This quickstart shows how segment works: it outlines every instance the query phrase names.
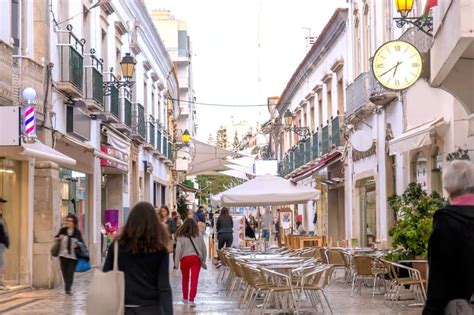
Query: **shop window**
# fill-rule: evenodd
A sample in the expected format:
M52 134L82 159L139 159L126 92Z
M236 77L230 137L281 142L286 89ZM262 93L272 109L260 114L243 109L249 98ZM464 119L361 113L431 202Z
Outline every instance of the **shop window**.
M60 168L61 194L61 207L60 211L61 219L61 224L65 225L66 216L70 213L75 214L78 218L79 224L79 228L86 237L88 229L87 223L88 221L88 192L87 175L84 173L68 169Z

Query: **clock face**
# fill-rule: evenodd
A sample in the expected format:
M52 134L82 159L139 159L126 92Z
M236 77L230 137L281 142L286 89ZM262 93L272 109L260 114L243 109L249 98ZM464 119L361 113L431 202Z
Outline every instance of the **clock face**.
M394 41L389 41L378 48L373 58L372 65L372 70L377 81L383 86L389 89L396 90L402 90L407 88L414 84L417 81L421 74L422 68L422 60L421 55L417 49L411 44L407 42L399 40Z

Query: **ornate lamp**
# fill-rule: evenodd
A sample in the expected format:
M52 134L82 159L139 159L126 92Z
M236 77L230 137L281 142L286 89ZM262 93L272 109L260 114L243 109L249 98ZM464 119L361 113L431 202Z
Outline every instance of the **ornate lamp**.
M118 89L125 87L130 88L136 83L130 79L133 78L136 62L132 55L130 53L126 53L122 59L120 65L122 71L122 75L123 81L115 78L111 81L103 82L104 96L107 96L111 94L111 88L112 86ZM113 72L113 68L111 68L109 72Z
M400 14L401 18L393 18L398 28L402 28L407 24L411 24L415 26L419 30L429 36L433 36L433 18L429 16L425 15L420 17L408 17L409 13L413 10L414 0L395 0L395 5L396 3L397 10ZM426 13L429 7L425 10Z
M291 112L289 111L291 110L287 110L284 115L284 121L286 126L291 126L293 123L293 116Z
M186 146L189 143L190 139L190 135L188 130L186 129L185 129L182 135L182 141Z

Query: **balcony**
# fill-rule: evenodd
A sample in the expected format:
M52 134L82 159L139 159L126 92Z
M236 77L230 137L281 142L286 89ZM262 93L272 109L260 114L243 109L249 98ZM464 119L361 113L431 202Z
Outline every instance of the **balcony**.
M329 126L327 125L322 128L321 150L321 154L323 155L329 153Z
M132 130L131 135L132 139L133 139L139 142L144 142L146 139L146 132L145 111L143 106L139 103L135 103L134 105L133 103L133 109L131 125Z
M311 139L309 136L305 141L304 139L305 145L304 162L304 164L311 162Z
M118 113L118 122L112 124L114 127L119 130L126 133L130 133L132 126L132 111L131 94L130 90L125 88L121 88L118 92L119 96L118 103L115 103L115 93L116 93L115 88L112 88L110 98L110 100L114 100L114 102L110 102L111 115L115 120L115 113ZM114 96L114 98L111 97Z
M83 92L83 76L84 72L83 63L83 58L84 50L83 43L71 32L72 28L68 26L68 31L58 31L59 38L58 40L60 68L59 73L59 79L57 84L57 88L72 97L77 97L82 98Z
M171 142L169 140L168 142L168 154L167 156L169 161L173 162L174 160L174 155L173 146Z
M121 102L119 89L111 85L110 90L110 94L104 97L104 103L105 111L104 113L105 117L105 121L116 124L120 122L120 102ZM108 73L110 82L116 79L112 73Z
M156 131L156 151L155 149L154 153L160 156L161 158L162 154L162 141L163 141L162 137L162 133L159 123Z
M332 119L331 128L331 142L333 147L338 147L344 145L344 141L343 134L341 128L341 122L342 118L340 116L336 116L336 117Z
M104 110L104 105L103 74L103 65L100 60L95 57L94 55L90 55L90 65L84 66L85 76L84 80L85 86L84 95L85 99L84 100L88 109L93 112L100 112Z
M14 94L12 88L13 84L12 79L12 75L4 75L13 73L13 60L12 56L13 54L13 50L11 46L0 40L0 73L3 75L0 75L0 104L10 105L14 100Z
M301 139L297 147L297 166L296 164L295 168L298 168L305 164L305 141Z
M313 160L317 159L319 156L319 141L320 141L319 137L319 133L317 132L313 134L312 139L313 137L312 144L312 152Z
M374 104L383 106L388 104L397 98L397 92L387 89L380 84L376 79L371 70L369 73L369 100Z
M155 134L156 130L155 125L155 120L153 116L151 115L150 114L148 121L147 144L148 142L149 148L153 149L156 148L156 139Z
M351 123L353 119L360 119L364 118L366 114L372 113L373 109L373 105L370 101L369 82L369 73L362 73L347 87L346 92L346 116Z

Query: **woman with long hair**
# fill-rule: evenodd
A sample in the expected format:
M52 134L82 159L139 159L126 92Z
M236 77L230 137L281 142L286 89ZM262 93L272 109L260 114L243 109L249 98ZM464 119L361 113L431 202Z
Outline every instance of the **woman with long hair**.
M216 228L218 235L218 248L219 250L225 247L231 247L233 242L233 220L229 213L229 208L223 207L220 212L220 214L217 220Z
M172 299L172 294L169 279L169 255L166 249L166 245L169 239L169 235L164 225L160 223L152 205L147 202L140 202L133 207L129 215L126 223L117 239L118 245L118 269L124 272L125 280L125 315L154 314L173 314ZM104 273L113 269L114 251L114 244L111 243L103 269Z
M175 267L179 262L182 275L182 283L183 303L193 308L197 305L194 303L197 292L198 280L201 267L206 268L205 265L207 253L203 237L199 230L197 222L191 218L186 218L182 225L176 232L177 240L175 259Z
M66 217L66 226L60 229L55 237L55 241L60 242L59 257L61 270L65 286L65 294L72 295L71 288L73 283L75 270L78 259L76 249L79 245L79 242L83 243L82 233L77 227L78 223L78 219L75 215L70 213Z

